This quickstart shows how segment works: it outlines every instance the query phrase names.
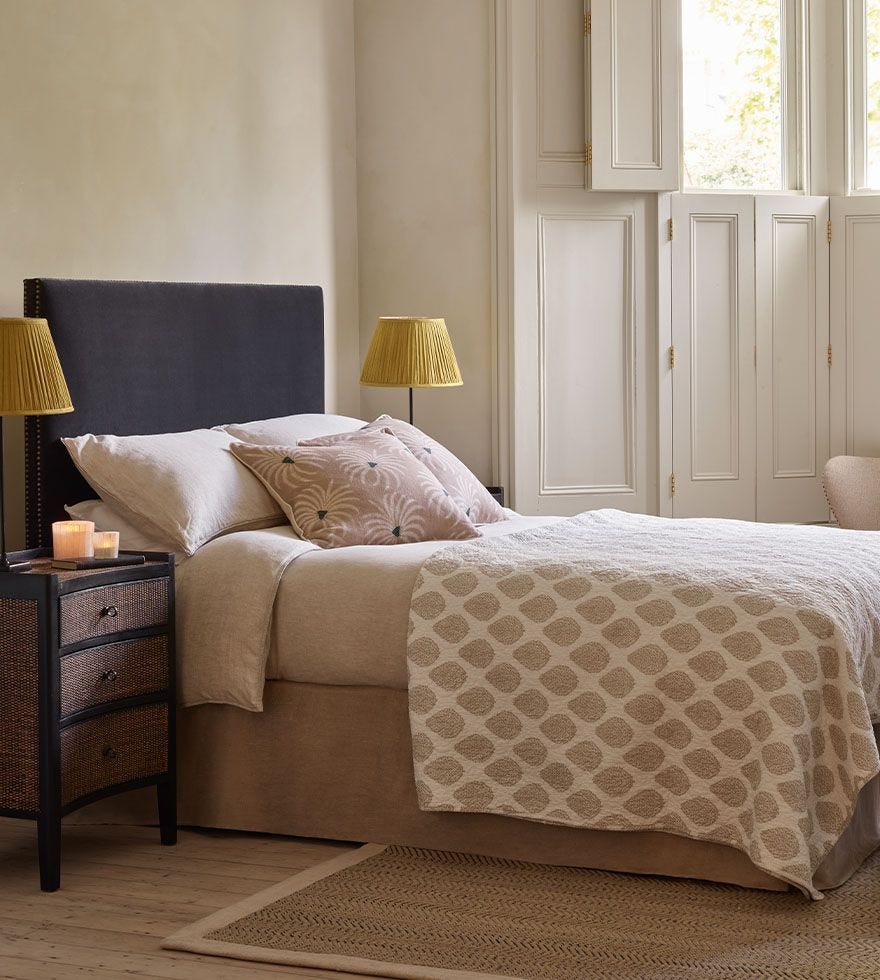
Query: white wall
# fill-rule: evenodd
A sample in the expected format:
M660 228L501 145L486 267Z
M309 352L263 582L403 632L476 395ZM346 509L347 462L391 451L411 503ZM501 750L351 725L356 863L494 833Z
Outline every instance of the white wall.
M490 480L492 455L493 357L491 314L490 136L491 46L494 27L493 0L355 0L358 163L358 210L361 350L365 353L378 315L415 314L446 317L464 380L463 388L415 392L415 422L454 450L484 481ZM361 402L364 418L384 412L406 417L406 391L363 388Z
M327 409L356 415L359 407L353 0L63 0L3 0L2 9L3 56L0 60L0 315L21 315L21 279L32 276L317 283L325 289L327 348ZM21 427L12 423L7 447L10 545L21 543ZM404 295L401 302L423 299Z

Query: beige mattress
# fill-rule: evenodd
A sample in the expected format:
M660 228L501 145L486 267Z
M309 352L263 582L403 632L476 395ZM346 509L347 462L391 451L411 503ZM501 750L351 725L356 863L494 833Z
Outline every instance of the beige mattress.
M317 684L377 686L400 690L407 690L406 647L410 599L417 574L426 559L449 542L425 542L382 548L364 546L315 551L301 555L286 569L277 594L266 678ZM554 522L560 518L516 516L507 521L481 527L484 537L494 537Z

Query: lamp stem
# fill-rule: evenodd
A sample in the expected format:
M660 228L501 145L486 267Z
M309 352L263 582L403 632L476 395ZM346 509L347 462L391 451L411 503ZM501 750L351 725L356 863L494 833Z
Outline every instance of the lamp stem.
M414 417L413 414L413 389L411 386L409 389L409 422L412 426Z
M5 534L4 468L3 451L3 434L4 420L0 415L0 572L23 572L31 569L31 563L26 561L14 563L10 562L6 549Z
M4 471L5 473L3 442L3 431L4 427L3 418L0 416L0 554L0 567L7 570L9 566L5 543L5 511L4 488Z

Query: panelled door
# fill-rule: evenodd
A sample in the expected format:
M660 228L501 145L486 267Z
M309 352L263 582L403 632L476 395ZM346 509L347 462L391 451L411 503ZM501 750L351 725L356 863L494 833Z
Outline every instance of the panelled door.
M755 218L757 416L757 520L769 522L807 522L828 520L828 509L821 484L821 474L829 453L829 286L828 197L758 196L755 200Z
M754 238L754 205L752 196L716 195L674 195L672 199L672 349L668 355L674 358L672 413L674 490L673 516L720 516L755 520L756 448Z

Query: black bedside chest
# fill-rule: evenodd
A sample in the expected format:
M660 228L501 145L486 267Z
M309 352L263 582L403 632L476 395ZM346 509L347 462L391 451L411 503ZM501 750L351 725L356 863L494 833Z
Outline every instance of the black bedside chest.
M34 563L31 572L0 573L0 815L33 819L38 825L41 888L48 892L60 886L61 817L101 797L148 785L157 786L161 843L176 844L174 597L174 556L158 553L145 553L145 564L68 572L51 568L51 552L46 549L15 553L9 559Z

